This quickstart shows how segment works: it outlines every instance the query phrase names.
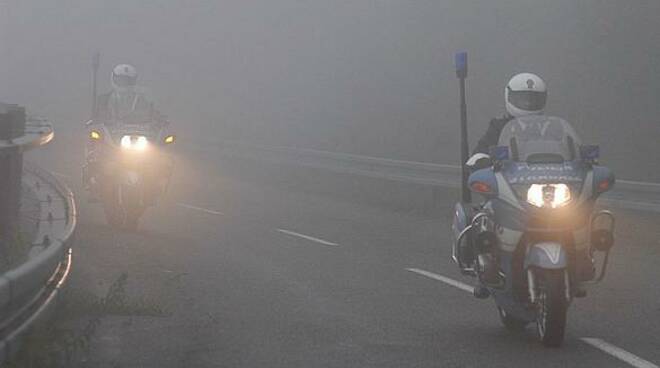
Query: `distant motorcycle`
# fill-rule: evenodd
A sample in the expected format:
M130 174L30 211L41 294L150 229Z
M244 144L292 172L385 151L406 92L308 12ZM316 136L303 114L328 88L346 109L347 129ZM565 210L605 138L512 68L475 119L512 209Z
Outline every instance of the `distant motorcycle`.
M478 205L462 201L456 205L452 229L454 237L453 258L463 274L475 276L488 292L478 297L493 296L502 322L510 330L522 329L529 323L535 322L540 340L547 346L559 346L563 342L567 310L573 299L586 296L586 286L602 280L606 271L610 250L614 243L614 217L609 211L595 209L595 202L599 196L613 187L615 178L609 169L598 164L599 151L597 146L582 145L577 135L568 122L559 118L546 116L529 116L513 120L504 128L497 147L491 148L489 166L472 172L466 184L472 192L482 195L486 201Z
M101 123L93 121L87 122L88 138L88 165L96 165L93 171L97 174L90 179L89 189L93 197L100 198L108 223L114 227L135 230L141 217L149 206L154 206L168 187L172 171L173 161L167 147L175 142L175 135L166 134L166 123L155 121L151 121L138 124L125 122Z

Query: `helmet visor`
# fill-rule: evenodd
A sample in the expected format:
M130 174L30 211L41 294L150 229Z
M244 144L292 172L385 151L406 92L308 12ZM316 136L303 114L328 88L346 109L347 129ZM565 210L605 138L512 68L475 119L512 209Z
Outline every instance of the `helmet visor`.
M508 96L509 103L510 103L519 109L527 111L537 111L541 110L545 107L547 95L547 92L529 91L513 91L509 89Z
M135 76L121 75L113 75L113 80L115 85L119 87L126 87L135 86L137 78Z

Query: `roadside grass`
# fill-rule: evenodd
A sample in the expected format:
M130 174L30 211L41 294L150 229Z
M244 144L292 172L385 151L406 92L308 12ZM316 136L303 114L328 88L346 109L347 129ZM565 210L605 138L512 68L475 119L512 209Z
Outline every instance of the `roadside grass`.
M0 272L5 272L14 268L26 261L32 244L27 239L29 238L29 234L19 231L11 239L2 242L2 256L0 260Z
M58 304L51 322L37 327L26 336L19 352L12 360L1 366L9 368L20 368L70 367L82 360L89 354L91 343L104 317L113 315L128 316L148 316L161 317L167 315L166 310L155 302L145 299L128 298L126 291L128 275L124 272L111 284L105 296L99 297L86 290L74 289L65 289L58 299ZM78 327L71 327L72 321L86 319L83 325ZM108 362L106 366L112 368L120 368L119 362Z

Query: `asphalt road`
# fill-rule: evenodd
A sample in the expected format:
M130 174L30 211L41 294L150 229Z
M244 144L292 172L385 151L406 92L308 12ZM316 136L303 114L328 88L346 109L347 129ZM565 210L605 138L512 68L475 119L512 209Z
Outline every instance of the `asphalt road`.
M620 348L635 356L621 356L640 367L660 364L660 266L660 231L658 215L618 211L617 247L613 253L610 271L603 284L591 289L587 298L576 300L570 310L565 343L561 349L546 349L535 340L533 327L518 335L506 331L500 324L492 300L478 300L464 290L437 279L438 274L470 285L471 279L461 277L450 260L449 214L454 198L450 192L440 198L448 216L398 212L389 208L269 183L260 176L205 153L183 150L176 168L176 176L169 195L160 207L150 210L137 233L123 233L108 228L98 204L86 204L79 182L82 146L80 137L61 133L50 146L29 156L43 166L52 169L73 187L79 199L80 222L70 288L101 297L122 273L127 274L127 298L158 307L163 313L125 313L105 315L91 341L89 353L78 356L74 366L85 367L516 367L620 367L633 366L613 356ZM85 316L66 322L77 329ZM601 350L586 342L611 344Z

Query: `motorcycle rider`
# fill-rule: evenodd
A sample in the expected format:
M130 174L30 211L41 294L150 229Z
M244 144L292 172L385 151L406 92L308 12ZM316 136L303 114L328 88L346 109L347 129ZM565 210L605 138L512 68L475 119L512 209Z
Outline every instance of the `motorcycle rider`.
M111 75L112 90L107 93L98 96L93 118L93 122L108 125L113 125L123 121L128 121L132 123L157 122L165 126L169 124L163 116L154 108L154 104L147 96L146 92L137 86L138 73L134 66L127 64L119 64L113 68ZM96 183L96 178L102 159L100 150L95 150L95 145L88 145L85 167L83 169L83 181L87 190L91 189ZM95 200L94 191L90 191L91 199Z
M472 171L491 166L491 162L488 149L498 144L501 133L507 123L516 118L526 116L543 114L547 97L547 87L545 81L535 74L529 73L520 73L510 79L505 88L505 101L507 113L502 117L492 119L485 133L478 142L471 157L466 164ZM496 284L499 278L494 267L487 267L483 272L480 282L474 289L474 295L481 299L489 296L489 291L481 282Z
M138 76L136 68L128 64L119 64L112 70L111 80L112 90L109 92L98 97L94 118L103 121L105 124L123 120L136 114L148 114L149 116L155 113L152 102L147 98L146 93L137 87L137 80Z
M490 147L498 145L500 135L503 129L509 121L523 116L543 114L547 97L547 87L545 82L538 75L530 73L521 73L512 77L505 88L505 101L507 113L502 117L492 119L485 133L478 142L467 164L473 168L481 168L489 166L489 151Z

